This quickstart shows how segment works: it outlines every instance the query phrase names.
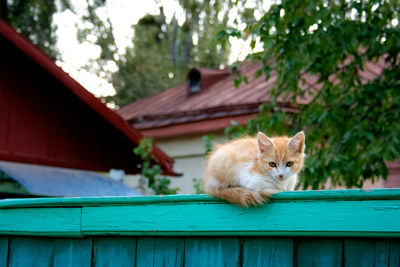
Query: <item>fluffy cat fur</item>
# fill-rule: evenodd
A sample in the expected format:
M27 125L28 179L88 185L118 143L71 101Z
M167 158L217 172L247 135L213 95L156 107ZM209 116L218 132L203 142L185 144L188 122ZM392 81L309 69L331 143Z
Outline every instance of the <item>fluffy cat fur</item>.
M241 138L219 146L211 153L207 159L203 181L205 190L209 195L224 199L232 203L244 206L263 204L272 194L282 191L293 191L298 180L297 176L303 167L304 152L305 144L305 134L301 131L291 138L285 136L270 138L259 132L256 138L249 137Z

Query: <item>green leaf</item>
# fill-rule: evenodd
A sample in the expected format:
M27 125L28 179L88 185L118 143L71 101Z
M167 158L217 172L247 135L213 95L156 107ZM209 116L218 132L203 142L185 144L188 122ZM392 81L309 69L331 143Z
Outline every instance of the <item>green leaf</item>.
M251 38L261 40L264 50L248 57L263 64L263 69L255 72L256 79L264 73L265 79L270 79L272 71L277 74L274 87L267 92L270 101L259 108L259 116L248 121L246 131L250 133L260 130L272 135L288 135L300 129L307 131L306 145L307 151L305 166L300 178L303 188L323 188L329 177L333 185L345 185L349 187L360 187L367 180L375 181L389 174L384 160L392 161L400 158L400 142L398 136L400 129L400 63L398 59L400 52L400 28L392 22L399 17L400 1L339 1L326 3L322 1L304 0L306 1L284 1L272 6L257 22L256 26L247 25L246 29L251 29ZM283 112L282 107L297 107L298 111ZM230 126L224 132L230 136L234 131L234 126ZM298 105L297 100L307 96L306 104ZM239 84L245 79L239 77L235 84ZM376 61L385 59L385 65ZM378 7L372 12L372 6ZM243 32L241 39L246 39Z

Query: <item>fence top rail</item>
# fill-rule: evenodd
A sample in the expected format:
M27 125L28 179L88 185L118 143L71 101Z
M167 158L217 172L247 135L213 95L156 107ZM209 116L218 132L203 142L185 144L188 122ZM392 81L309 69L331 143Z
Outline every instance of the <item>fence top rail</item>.
M206 203L224 203L225 201L210 197L207 195L168 195L166 196L142 196L120 197L77 197L45 198L13 199L8 199L0 200L0 209L11 208L36 207L74 207L97 206L108 206L133 205L165 203L185 203L189 202ZM395 188L391 189L361 189L339 190L318 190L302 191L282 192L274 195L270 201L275 202L306 201L328 201L341 200L345 201L370 200L400 200L400 188Z
M400 189L374 189L372 190L342 190L284 192L276 194L267 204L257 207L244 208L206 195L190 195L123 197L63 198L14 199L0 200L0 227L0 235L28 235L73 237L96 236L213 236L338 236L354 237L400 237Z

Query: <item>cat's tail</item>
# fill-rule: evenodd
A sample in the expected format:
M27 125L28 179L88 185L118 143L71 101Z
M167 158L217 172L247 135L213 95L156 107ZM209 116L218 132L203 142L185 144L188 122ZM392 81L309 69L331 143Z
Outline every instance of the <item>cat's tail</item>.
M255 206L260 205L266 202L271 195L261 190L256 192L254 191L247 190L243 188L239 187L218 187L216 188L208 188L207 193L212 196L226 200L231 203L240 205L246 207L251 206Z

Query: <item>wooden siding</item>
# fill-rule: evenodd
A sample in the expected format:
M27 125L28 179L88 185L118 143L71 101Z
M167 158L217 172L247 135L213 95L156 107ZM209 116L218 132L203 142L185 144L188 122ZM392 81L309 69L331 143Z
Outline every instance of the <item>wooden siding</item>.
M136 145L126 137L78 98L67 88L10 44L0 39L0 50L8 52L0 54L0 159L4 160L92 170L108 171L112 168L117 169L124 169L128 172L133 173L137 172L136 163L141 161L134 156L132 150ZM26 71L21 72L21 61Z
M111 110L97 98L74 80L28 40L20 35L10 26L0 19L0 82L0 160L12 161L80 169L86 169L100 171L108 171L112 169L123 169L129 173L139 172L137 164L142 161L132 153L132 148L136 147L142 137L138 131L131 127L115 112ZM173 161L154 144L152 152L166 175L177 175L173 170Z

